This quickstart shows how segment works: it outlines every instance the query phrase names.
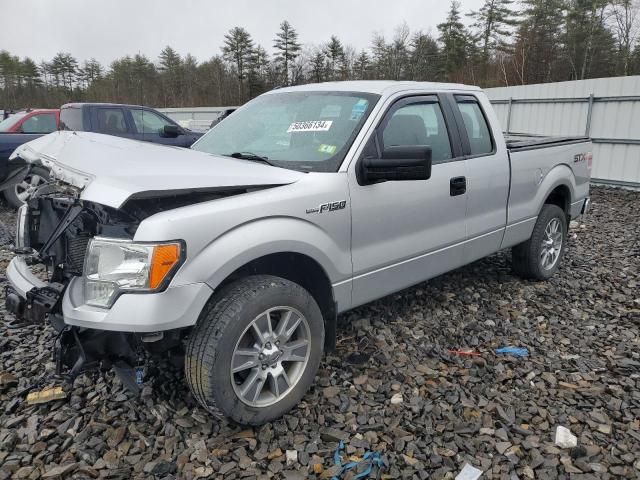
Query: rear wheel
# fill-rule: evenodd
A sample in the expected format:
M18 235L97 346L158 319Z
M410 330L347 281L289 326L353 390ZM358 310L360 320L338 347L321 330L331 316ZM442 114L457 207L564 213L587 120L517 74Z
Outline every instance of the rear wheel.
M319 307L311 295L299 285L278 277L268 276L253 276L233 283L214 296L202 314L188 341L185 369L188 383L195 397L204 408L215 414L222 414L242 424L258 425L279 418L299 402L313 381L321 359L324 340L324 323Z
M515 273L526 278L545 280L551 277L558 269L566 248L567 238L567 219L563 210L558 206L551 204L545 204L540 212L530 239L512 248L513 268Z
M33 167L23 181L8 189L3 192L5 198L9 204L16 208L18 208L23 205L38 188L47 182L50 175L47 169L40 167Z

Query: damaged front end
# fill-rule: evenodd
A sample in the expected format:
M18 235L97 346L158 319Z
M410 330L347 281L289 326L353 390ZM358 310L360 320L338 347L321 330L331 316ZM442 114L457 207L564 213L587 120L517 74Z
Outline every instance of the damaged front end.
M18 211L16 243L16 261L9 267L22 271L9 273L12 286L6 286L6 309L20 320L28 323L39 324L48 321L57 333L54 349L56 373L72 381L82 371L93 368L114 368L129 389L136 389L134 367L139 364L145 356L145 336L127 332L114 332L67 325L64 321L61 304L64 294L72 279L82 276L87 248L91 239L98 236L127 240L132 239L140 220L117 209L81 200L78 191L73 187L52 184L45 187ZM163 335L163 343L166 348L179 344L179 338ZM24 278L26 287L16 279Z

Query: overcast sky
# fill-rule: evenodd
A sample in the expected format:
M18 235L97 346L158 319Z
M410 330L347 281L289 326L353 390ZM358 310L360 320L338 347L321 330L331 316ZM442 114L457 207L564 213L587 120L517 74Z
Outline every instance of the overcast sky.
M436 34L436 25L444 20L449 6L448 0L243 0L218 1L193 0L0 0L1 21L0 30L0 48L22 57L27 55L37 61L50 59L58 52L69 52L81 61L94 57L107 66L115 58L128 54L143 53L155 61L160 50L169 44L181 54L191 53L201 62L219 53L224 34L233 26L245 27L257 42L271 52L274 35L283 19L287 19L298 31L301 43L320 44L326 42L333 33L345 43L359 49L367 47L374 31L391 37L395 27L406 21L412 32L419 29ZM462 0L462 12L479 8L484 0Z

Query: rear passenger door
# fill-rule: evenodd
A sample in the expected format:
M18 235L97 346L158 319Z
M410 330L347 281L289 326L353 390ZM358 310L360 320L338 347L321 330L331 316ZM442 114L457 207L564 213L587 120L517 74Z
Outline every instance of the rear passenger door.
M484 257L498 250L502 242L506 220L510 178L509 158L504 145L498 146L492 132L487 113L491 111L489 104L483 106L479 97L473 94L455 94L447 96L455 116L466 161L466 186L468 199L467 208L467 243L465 258L467 263Z
M466 175L465 163L457 136L456 124L448 107L436 94L401 98L390 106L367 143L359 159L349 170L349 179L352 215L353 305L359 305L427 279L461 265L464 261L465 219L467 200L465 189L457 187ZM432 175L428 180L390 181L368 185L359 185L356 173L359 164L364 158L379 155L384 148L396 145L429 145L432 150Z

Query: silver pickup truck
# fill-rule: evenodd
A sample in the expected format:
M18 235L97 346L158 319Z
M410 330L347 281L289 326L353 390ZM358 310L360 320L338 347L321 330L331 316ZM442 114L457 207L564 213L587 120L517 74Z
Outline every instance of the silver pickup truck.
M567 247L567 223L587 210L592 156L588 138L503 137L488 99L479 88L452 84L376 81L315 84L271 91L244 105L186 150L89 133L56 132L21 146L11 160L50 169L51 179L19 211L15 257L8 267L7 309L18 317L33 322L48 322L60 333L55 346L58 368L72 380L79 372L97 365L112 366L125 378L147 358L172 353L183 356L187 381L197 401L208 411L254 426L275 419L296 405L312 384L324 350L334 348L337 314L511 247L514 271L526 278L544 281L557 271ZM45 264L48 278L31 272L35 264Z

